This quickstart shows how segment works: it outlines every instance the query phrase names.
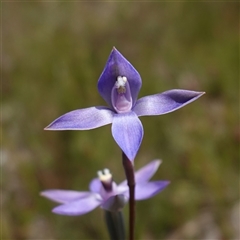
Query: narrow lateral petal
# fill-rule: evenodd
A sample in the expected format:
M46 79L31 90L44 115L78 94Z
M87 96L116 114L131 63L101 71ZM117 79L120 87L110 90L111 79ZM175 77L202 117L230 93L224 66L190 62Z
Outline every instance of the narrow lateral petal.
M101 203L97 198L97 194L92 194L86 198L84 198L71 202L64 204L54 208L52 211L54 213L62 215L67 215L71 216L82 215L91 211L100 205Z
M156 115L160 115L175 111L176 110L194 101L204 94L204 92L188 91L190 90L173 89L175 90L170 90L159 94L147 96L139 99L134 107L133 110L138 116Z
M126 155L127 156L129 160L133 161L141 144L143 136L143 127L141 122L138 118L136 114L133 112L127 112L129 113L115 114L114 116L112 126L112 134L114 139L119 146Z
M139 170L135 172L135 180L136 184L149 181L152 176L154 175L158 168L161 163L161 161L159 160L154 160L152 161L143 167L139 169Z
M100 94L108 104L110 106L112 106L111 99L111 93L112 89L114 86L118 76L125 76L128 80L130 86L133 103L134 104L137 98L137 96L141 87L142 83L141 77L137 71L127 59L115 48L113 48L108 59L104 69L98 81L98 90Z
M105 107L93 107L82 109L72 111L65 114L58 118L45 128L45 130L87 130L97 128L111 123L113 118L114 113L109 109Z
M92 194L89 192L83 192L68 190L63 190L51 189L53 190L49 190L43 191L40 193L40 195L49 199L55 202L62 203L68 203L68 202L83 198L87 197Z
M95 193L99 193L102 185L101 180L100 182L99 178L95 178L90 182L89 187L90 191Z
M152 182L136 184L135 193L135 200L142 200L150 198L154 196L165 188L170 182L168 181L152 181Z
M135 180L136 184L147 182L148 182L153 175L154 175L158 168L161 163L161 160L154 160L149 163L135 172ZM124 187L127 187L127 182L125 179L123 182L118 185L118 186L120 190L125 189Z

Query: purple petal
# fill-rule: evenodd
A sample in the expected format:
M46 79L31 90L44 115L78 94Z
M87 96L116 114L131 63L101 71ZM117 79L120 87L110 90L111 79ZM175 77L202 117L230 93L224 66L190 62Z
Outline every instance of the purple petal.
M138 119L137 115L133 112L127 112L129 113L115 114L114 116L112 126L112 134L115 140L124 153L125 153L129 160L133 161L139 149L143 136L143 129L141 121Z
M142 200L150 198L154 196L165 188L170 182L168 181L152 181L152 182L136 184L135 193L135 200Z
M127 181L125 180L117 186L117 193L120 194L124 194L125 196L125 193L129 191L129 186L128 188Z
M113 118L114 113L109 109L108 108L99 106L100 107L93 107L72 111L65 114L58 118L45 128L45 130L87 130L97 128L111 123Z
M58 190L52 189L54 190L47 190L40 193L40 195L49 199L56 202L61 203L65 203L79 199L87 197L92 194L89 192L83 192L68 190Z
M142 83L141 77L137 71L125 57L115 48L113 48L108 59L104 69L98 81L98 90L100 94L108 104L108 105L112 107L111 98L111 94L112 88L113 88L118 76L124 76L126 77L128 81L130 86L133 103L134 105L137 98L137 96L141 87Z
M52 211L53 212L57 214L64 215L74 216L78 215L82 215L91 211L97 207L101 204L100 200L98 200L97 195L98 194L92 194L85 198L81 199L62 205L59 206L54 208Z
M147 96L142 98L137 101L135 107L134 105L133 111L139 116L156 115L160 115L168 113L176 110L194 101L204 94L204 92L198 92L186 90L176 89L172 90L170 90L159 94Z
M100 178L95 178L90 182L89 187L90 191L95 193L99 193L102 185L100 180L98 179Z
M148 182L150 178L154 175L158 168L161 163L161 161L159 160L154 160L152 161L143 167L139 169L139 170L135 172L135 180L136 184L147 182ZM120 187L122 187L128 185L126 180L124 181L117 186ZM121 189L123 188L119 188Z
M118 211L122 209L127 202L128 200L126 196L122 194L120 194L118 195L112 196L110 197L105 201L104 202L101 206L103 209L110 211Z
M139 169L139 170L135 172L135 180L136 184L149 181L150 179L155 173L159 167L159 166L161 163L161 161L159 160L154 160L152 161L143 167Z

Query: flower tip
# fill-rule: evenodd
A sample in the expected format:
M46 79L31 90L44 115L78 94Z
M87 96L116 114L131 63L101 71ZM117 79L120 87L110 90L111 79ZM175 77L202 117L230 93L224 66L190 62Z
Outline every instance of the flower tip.
M199 91L201 92L196 92L198 93L196 97L196 99L199 98L205 94L207 93L203 91Z
M114 45L111 52L111 54L120 54L120 53Z
M200 95L203 95L207 93L205 92L200 92L199 91Z
M49 127L51 126L48 126L43 129L44 130L53 130Z
M50 124L43 129L44 130L54 130L52 127L53 124L52 123Z
M49 200L49 194L48 196L49 190L45 190L47 191L43 191L38 194L42 197L48 198Z
M158 167L162 164L162 160L158 159L156 159L152 161L156 163L156 165L158 165Z
M52 213L60 215L67 215L71 216L78 215L71 212L69 212L62 210L63 205L60 205L56 207L51 210Z
M152 167L152 168L157 170L162 163L162 160L158 159L155 159L153 160L149 163L147 165Z
M168 186L171 182L172 181L167 180L165 181L163 181L164 188Z
M51 122L50 124L43 128L45 129L42 130L52 130L50 128L52 124Z
M59 207L56 207L52 209L51 212L55 214L61 214L58 210L57 208ZM56 209L57 209L57 210L56 211Z

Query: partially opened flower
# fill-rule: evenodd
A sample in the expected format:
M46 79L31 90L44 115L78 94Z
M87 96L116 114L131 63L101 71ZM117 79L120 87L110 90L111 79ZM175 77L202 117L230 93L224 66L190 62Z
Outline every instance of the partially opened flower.
M90 192L84 191L58 190L48 190L41 192L41 196L43 196L51 200L62 204L54 208L52 211L57 214L74 216L75 215L81 215L91 211L99 206L106 210L111 211L118 211L122 209L127 202L129 198L128 186L126 180L118 185L112 180L112 176L107 168L102 171L99 171L98 174L99 178L96 178L91 181L89 186ZM142 200L150 198L154 196L165 188L169 183L169 181L149 181L154 174L157 170L161 162L160 160L154 160L142 168L138 170L135 174L136 185L135 194L135 200Z
M144 97L137 100L137 97L142 84L141 77L134 67L126 60L116 48L113 48L105 67L98 81L98 90L100 94L108 104L108 107L100 106L96 106L88 108L75 110L65 114L58 118L45 128L47 130L87 130L97 128L112 123L112 135L116 142L129 159L133 161L141 144L143 136L143 127L141 122L138 117L140 116L155 115L162 115L176 110L192 102L204 94L204 92L200 92L177 89L170 90L162 93Z

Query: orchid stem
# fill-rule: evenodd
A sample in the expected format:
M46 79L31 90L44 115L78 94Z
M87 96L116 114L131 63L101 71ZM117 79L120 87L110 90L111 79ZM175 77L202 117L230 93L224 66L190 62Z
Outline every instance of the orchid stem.
M113 212L107 211L105 211L105 219L108 230L109 235L111 240L125 240L125 231L124 220L122 211Z
M122 154L122 159L123 165L125 172L126 177L129 188L129 240L134 240L134 234L135 216L135 182L134 167L132 161L130 161L123 151Z

